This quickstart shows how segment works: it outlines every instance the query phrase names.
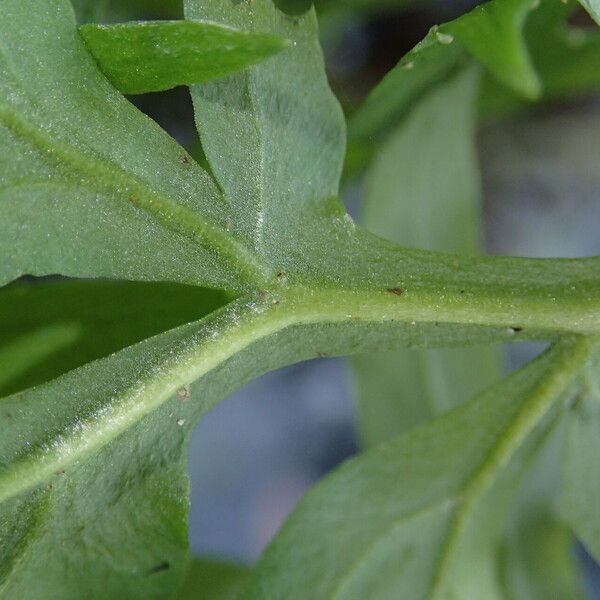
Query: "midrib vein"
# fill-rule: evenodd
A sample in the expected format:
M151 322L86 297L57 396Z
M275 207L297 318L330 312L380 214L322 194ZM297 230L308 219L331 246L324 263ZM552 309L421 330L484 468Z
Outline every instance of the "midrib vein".
M496 478L498 472L503 469L518 450L526 438L540 422L577 375L583 368L595 344L594 338L582 338L576 342L572 342L563 353L561 364L556 366L541 382L536 385L529 399L525 402L515 418L493 446L484 461L467 482L460 496L460 500L434 574L428 596L429 600L442 600L446 580L451 570L453 556L469 523L473 508Z
M246 77L246 90L251 108L252 125L255 131L257 142L257 147L259 159L258 190L259 195L256 218L255 222L254 243L256 249L259 253L263 254L263 234L265 215L265 165L265 146L263 132L258 119L254 94L255 83L253 75L259 67L255 66L250 68L247 72ZM254 12L253 6L249 5L249 31L255 31Z
M0 123L4 125L16 135L51 158L66 165L89 180L90 187L95 186L112 196L119 196L132 205L148 214L162 226L176 234L183 235L197 245L208 249L225 258L230 266L248 283L263 287L273 279L269 269L244 245L230 236L224 229L211 222L198 213L173 201L153 190L144 182L110 161L81 153L65 143L53 139L23 118L9 105L0 105Z

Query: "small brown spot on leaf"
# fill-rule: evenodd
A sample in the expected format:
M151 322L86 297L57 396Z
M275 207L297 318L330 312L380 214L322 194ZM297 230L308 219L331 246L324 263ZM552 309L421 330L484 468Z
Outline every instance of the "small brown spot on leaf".
M188 387L182 387L178 392L178 396L180 400L184 402L189 400L190 396L190 391Z
M404 294L404 289L397 287L393 287L395 288L389 288L388 287L387 292L395 295L400 296Z
M189 165L191 162L191 161L190 157L186 155L182 155L181 160L180 158L181 163L185 165Z

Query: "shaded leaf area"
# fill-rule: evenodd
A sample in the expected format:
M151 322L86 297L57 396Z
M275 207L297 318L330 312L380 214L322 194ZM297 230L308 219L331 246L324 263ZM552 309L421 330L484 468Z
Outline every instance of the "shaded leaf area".
M107 11L107 7L109 3L109 0L70 0L78 21L83 23L94 22L98 22L102 21Z
M576 600L587 599L580 563L576 555L574 537L558 513L558 498L560 494L560 470L556 468L560 463L564 454L567 428L566 419L562 419L559 426L554 429L536 457L529 466L527 475L517 496L505 528L505 535L498 553L504 600L543 600L547 598L562 598Z
M279 0L275 3L285 11L295 14L300 14L310 10L313 5L320 14L329 12L348 11L358 11L361 13L370 13L383 10L408 9L420 5L425 5L431 2L428 0L380 0L376 3L366 0L336 0L334 3L329 0L317 0L313 2L309 0Z
M79 23L107 23L140 19L183 19L183 12L181 0L71 0Z
M581 395L570 411L567 450L562 469L563 473L561 507L562 513L577 537L581 540L595 560L600 561L600 473L597 462L600 449L600 378L598 354L594 363L589 369Z
M29 284L17 283L0 290L0 397L49 380L67 371L187 322L198 320L227 302L227 297L221 292L177 284L95 281L58 281Z
M363 223L371 231L404 245L474 255L482 250L479 178L475 148L475 109L479 78L475 70L471 68L458 74L426 95L382 146L367 175ZM388 439L404 430L469 398L499 378L500 355L496 349L479 348L442 349L361 356L353 360L359 412L359 424L363 439L369 445Z
M124 94L137 94L167 90L177 86L203 82L225 76L261 61L286 47L286 40L272 35L239 31L207 22L175 21L151 22L145 21L108 26L84 25L78 29L100 68L114 86Z
M559 401L568 393L591 352L592 342L586 340L559 343L544 355L472 401L435 420L353 459L327 478L303 499L259 562L243 598L283 597L288 598L412 598L500 597L501 583L496 556L502 525L519 482L521 472L557 417Z
M198 558L192 561L183 589L179 592L178 597L184 600L234 600L248 577L248 569L239 565Z

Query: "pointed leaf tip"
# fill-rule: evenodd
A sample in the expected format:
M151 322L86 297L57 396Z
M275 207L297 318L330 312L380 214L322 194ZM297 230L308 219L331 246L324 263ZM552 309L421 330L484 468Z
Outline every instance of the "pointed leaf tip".
M291 43L286 39L272 34L242 31L207 21L151 21L147 22L131 22L113 25L84 25L79 28L80 34L102 71L115 87L125 94L137 94L162 91L181 85L188 85L209 81L234 73L259 62L288 47Z

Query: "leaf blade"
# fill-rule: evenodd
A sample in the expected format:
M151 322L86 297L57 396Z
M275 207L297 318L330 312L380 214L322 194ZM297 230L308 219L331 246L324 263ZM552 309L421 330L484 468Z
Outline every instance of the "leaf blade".
M256 598L280 594L289 598L353 598L369 589L371 594L414 599L447 597L464 591L461 585L482 582L465 579L460 564L473 575L472 562L460 560L463 552L477 563L481 545L470 546L468 542L486 530L467 520L487 503L477 503L494 489L494 483L514 476L509 465L515 457L522 461L521 452L550 414L555 403L567 390L590 355L591 342L561 343L539 359L469 403L434 421L350 461L303 500L259 563L243 598ZM297 585L308 577L311 582L310 591ZM297 542L300 532L311 543L300 546ZM472 431L471 437L464 437L464 430Z
M303 17L289 17L278 11L269 0L236 5L224 0L205 2L187 0L185 4L186 18L207 19L251 31L264 31L291 39L292 47L242 74L215 83L192 87L197 126L203 146L215 175L236 213L233 219L247 243L279 271L290 270L284 263L286 254L302 252L302 245L313 242L303 240L314 205L321 205L337 195L345 145L345 123L341 109L327 83L314 13L310 12ZM228 144L225 133L233 127L236 132L236 144ZM243 215L251 215L250 223L244 223Z
M2 199L6 209L1 224L0 249L6 258L0 270L0 283L5 283L25 273L41 275L58 273L79 277L107 277L136 280L168 280L234 289L244 286L238 268L261 279L266 274L253 255L227 231L228 209L213 181L173 140L120 96L100 74L77 32L72 9L66 0L17 2L8 0L2 29L3 43L0 59L0 89L3 100L0 109L0 130L4 151L0 160ZM22 39L16 33L19 22L28 24L29 52L22 52ZM148 251L150 246L160 247L162 252ZM47 35L50 26L57 35ZM40 238L46 242L42 252Z
M561 501L560 505L561 513L575 534L583 543L591 554L598 560L600 556L600 513L598 501L600 490L600 480L596 463L597 453L600 447L598 431L600 426L600 379L598 375L598 356L589 367L584 387L578 401L569 414L568 427L567 448L563 461L562 472Z
M90 25L79 26L79 31L102 71L116 88L126 94L137 94L167 90L176 86L200 83L225 76L268 58L288 45L284 39L272 35L239 31L209 22L191 21L143 21L106 26Z

